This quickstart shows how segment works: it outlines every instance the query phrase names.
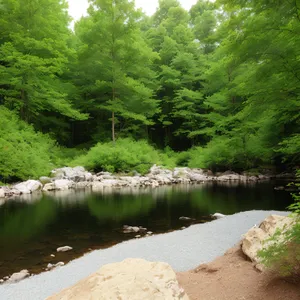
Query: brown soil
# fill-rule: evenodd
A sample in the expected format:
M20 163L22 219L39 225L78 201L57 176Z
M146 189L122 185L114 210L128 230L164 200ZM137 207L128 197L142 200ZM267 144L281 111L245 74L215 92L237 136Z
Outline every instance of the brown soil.
M264 272L262 273L255 269L252 263L243 255L240 245L229 250L222 256L210 263L201 265L194 270L177 274L178 280L180 284L185 290L191 300L300 300L300 282L296 283L291 283L282 279L274 278L274 275Z

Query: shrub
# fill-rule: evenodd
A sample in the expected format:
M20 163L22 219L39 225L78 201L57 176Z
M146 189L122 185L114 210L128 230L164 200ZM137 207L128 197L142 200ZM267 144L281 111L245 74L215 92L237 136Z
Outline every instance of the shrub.
M35 178L46 174L53 168L55 160L55 154L57 150L55 143L49 136L35 131L33 127L22 121L11 111L3 107L0 107L0 181L5 181L5 182L22 179Z
M152 165L155 164L162 165L166 167L175 167L175 160L167 154L160 153L145 141L136 141L129 139L118 139L115 143L111 142L103 144L99 143L90 149L86 155L83 155L73 161L72 165L81 165L91 170L97 171L122 172L129 172L135 170L140 173L143 174L147 173Z

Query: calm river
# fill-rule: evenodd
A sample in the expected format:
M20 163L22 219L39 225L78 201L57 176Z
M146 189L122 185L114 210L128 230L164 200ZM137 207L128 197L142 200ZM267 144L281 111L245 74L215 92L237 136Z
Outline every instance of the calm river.
M123 234L122 229L123 225L142 226L156 234L180 229L191 224L211 221L210 214L217 212L225 214L231 214L242 211L258 209L267 210L284 210L293 200L288 192L274 190L275 182L253 184L230 184L210 183L199 185L179 185L162 187L154 189L123 189L96 193L86 190L71 192L58 192L46 195L38 194L9 201L0 206L0 278L27 268L32 273L38 273L44 270L48 263L67 262L91 250L108 247L125 240L135 238L136 234ZM56 248L67 245L73 247L72 251L61 253L56 253ZM194 218L196 221L183 221L178 219L182 216Z

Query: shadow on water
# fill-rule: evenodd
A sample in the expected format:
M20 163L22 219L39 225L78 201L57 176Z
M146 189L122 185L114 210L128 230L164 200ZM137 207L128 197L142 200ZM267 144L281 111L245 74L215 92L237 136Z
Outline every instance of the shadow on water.
M124 188L117 190L106 189L102 192L94 193L87 189L74 192L57 192L46 194L37 194L21 197L7 202L0 206L0 278L23 269L27 269L32 273L38 273L44 270L48 263L66 262L94 249L105 248L126 240L134 238L136 234L123 234L122 229L123 225L142 226L155 233L159 233L177 230L184 226L190 226L191 222L181 221L178 217L185 216L195 219L194 223L200 223L210 221L210 214L217 212L232 214L237 212L256 209L269 210L284 210L292 201L290 194L283 191L274 191L275 182L253 184L223 183L209 183L201 185L183 185L167 186L154 189L147 188L143 189ZM56 253L56 248L65 245L73 246L73 250L65 253ZM53 253L56 257L50 257Z

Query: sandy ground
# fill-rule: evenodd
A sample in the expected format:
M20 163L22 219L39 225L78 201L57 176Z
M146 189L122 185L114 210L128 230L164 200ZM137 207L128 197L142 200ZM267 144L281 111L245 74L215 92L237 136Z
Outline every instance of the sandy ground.
M255 269L252 263L248 260L241 250L239 245L227 251L224 255L207 264L203 264L191 271L178 273L178 280L181 285L189 296L191 300L300 300L300 280L297 284L274 278L274 276L265 272L262 273Z

